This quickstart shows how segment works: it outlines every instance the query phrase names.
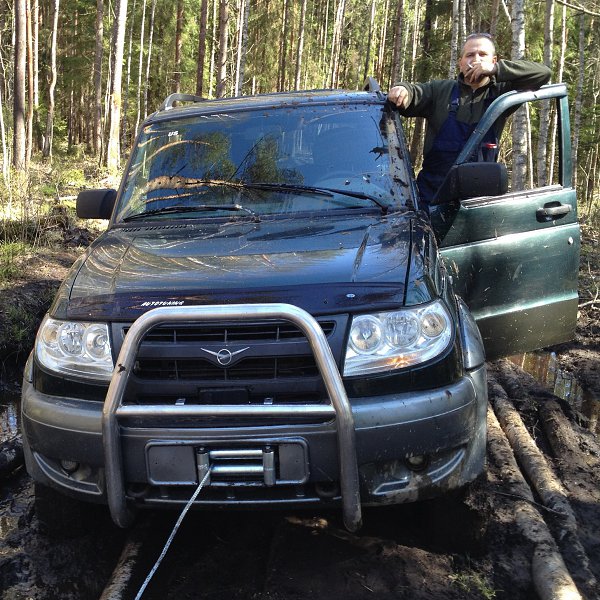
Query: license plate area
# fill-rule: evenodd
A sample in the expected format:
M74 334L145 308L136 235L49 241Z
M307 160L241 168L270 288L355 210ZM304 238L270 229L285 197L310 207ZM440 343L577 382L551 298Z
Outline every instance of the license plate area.
M229 442L213 441L200 444L196 441L166 442L151 442L146 447L146 460L149 483L153 485L194 485L203 479L210 468L210 474L205 484L214 487L238 486L269 487L281 485L296 485L305 483L309 477L307 443L301 439L284 440L253 440L249 442Z

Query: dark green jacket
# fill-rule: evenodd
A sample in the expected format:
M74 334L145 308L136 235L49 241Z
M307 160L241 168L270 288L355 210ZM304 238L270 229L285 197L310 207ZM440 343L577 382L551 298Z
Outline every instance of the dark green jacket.
M460 73L458 77L460 89L459 105L456 116L458 121L471 124L479 122L485 110L484 101L494 89L494 98L510 90L534 90L550 81L551 72L545 65L525 60L512 61L506 60L497 60L498 70L487 85L474 90L463 82L463 77ZM426 117L427 125L424 150L425 154L429 151L437 134L447 117L453 88L457 80L434 80L429 82L413 84L404 82L397 84L405 86L409 92L409 106L405 109L398 109L403 116L412 117ZM504 122L496 124L496 132L499 138Z

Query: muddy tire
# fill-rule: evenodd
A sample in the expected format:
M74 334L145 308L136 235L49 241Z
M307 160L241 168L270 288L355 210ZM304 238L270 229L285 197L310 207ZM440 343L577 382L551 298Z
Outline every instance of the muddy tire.
M41 532L50 537L59 538L73 538L82 535L85 531L91 517L89 504L85 503L64 495L45 485L34 483L35 511Z

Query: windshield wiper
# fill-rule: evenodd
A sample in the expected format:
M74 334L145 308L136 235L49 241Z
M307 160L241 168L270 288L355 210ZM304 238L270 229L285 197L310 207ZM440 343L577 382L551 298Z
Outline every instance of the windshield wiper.
M154 209L128 216L122 219L123 222L127 222L135 220L139 220L149 216L173 213L183 213L209 211L241 211L250 215L255 222L260 222L259 216L251 210L238 204L230 205L213 205L203 204L205 205L191 206L171 206Z
M373 196L360 191L330 188L281 183L254 182L250 183L240 182L239 185L243 187L263 189L269 189L305 193L310 193L332 197L336 194L345 195L345 196L368 200L380 207L383 214L387 214L389 206Z
M322 188L297 184L261 182L236 182L235 185L243 188L258 189L281 191L286 191L300 193L305 193L332 197L335 195L332 191Z
M322 189L331 192L337 193L351 197L368 200L372 202L381 208L382 214L388 214L389 206L374 196L361 192L351 190L347 190L330 188L320 188Z

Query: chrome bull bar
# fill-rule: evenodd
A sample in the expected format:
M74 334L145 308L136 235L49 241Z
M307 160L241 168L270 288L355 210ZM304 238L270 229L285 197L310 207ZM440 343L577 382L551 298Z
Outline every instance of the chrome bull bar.
M160 307L146 312L133 323L126 336L117 359L103 408L102 423L107 498L113 521L120 527L127 527L133 522L133 513L126 503L124 472L118 417L169 416L264 416L277 417L296 416L335 417L336 423L344 526L350 531L356 531L361 525L361 511L354 422L352 412L339 371L324 333L316 320L307 312L291 304L273 303L269 304ZM133 370L140 344L146 333L155 326L166 323L195 321L210 322L225 320L245 320L250 318L286 320L294 324L306 335L332 405L307 404L290 406L259 405L255 406L215 405L170 405L123 406L122 402L128 380Z

